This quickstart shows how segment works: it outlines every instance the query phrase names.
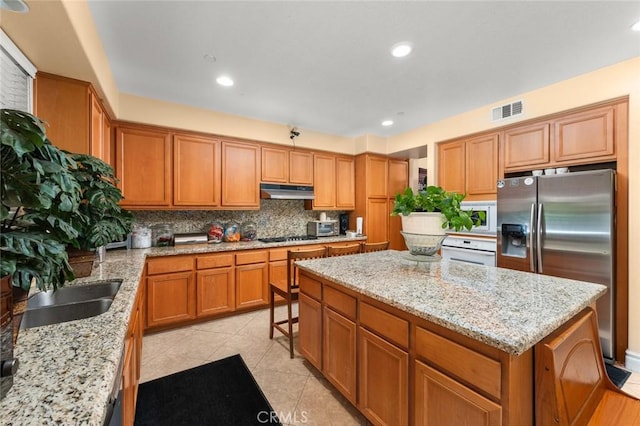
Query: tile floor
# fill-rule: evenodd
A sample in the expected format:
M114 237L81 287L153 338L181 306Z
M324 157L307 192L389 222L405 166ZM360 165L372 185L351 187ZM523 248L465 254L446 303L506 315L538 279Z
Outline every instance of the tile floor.
M151 334L144 337L141 378L143 382L240 353L265 395L284 424L327 425L367 425L366 419L345 399L297 352L293 361L289 357L287 339L275 331L274 340L268 338L269 311L265 309L168 331ZM640 398L640 373L633 373L622 388L627 392ZM280 306L277 318L286 317L286 311Z

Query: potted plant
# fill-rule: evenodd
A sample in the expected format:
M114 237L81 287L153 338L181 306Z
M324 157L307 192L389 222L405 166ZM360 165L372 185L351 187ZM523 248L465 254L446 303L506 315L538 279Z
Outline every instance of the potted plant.
M44 290L61 287L66 281L75 278L70 268L64 242L77 238L78 232L68 221L67 217L78 210L80 203L80 186L71 171L76 167L75 162L62 151L55 147L47 137L42 121L33 115L21 111L2 109L0 113L0 131L1 137L0 170L1 203L0 214L0 276L12 276L13 286L28 291L33 280L39 289ZM57 229L56 235L49 232L48 227ZM59 240L60 235L64 236L64 241ZM48 223L44 228L40 223Z

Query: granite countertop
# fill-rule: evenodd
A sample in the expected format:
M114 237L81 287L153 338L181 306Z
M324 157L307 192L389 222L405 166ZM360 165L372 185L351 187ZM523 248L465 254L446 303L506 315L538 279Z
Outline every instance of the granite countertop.
M296 262L301 268L362 294L511 354L520 355L605 293L607 288L602 285L494 267L442 260L437 262L421 263L408 259L408 252L388 251Z
M146 258L185 254L210 253L254 249L265 249L290 246L366 240L365 236L353 238L338 236L308 240L273 243L247 242L184 245L173 247L157 247L145 249L109 250L103 263L95 263L91 276L70 282L67 286L84 285L94 281L112 279L123 279L122 284L108 311L95 317L53 325L20 330L14 354L19 360L20 364L11 389L0 403L0 416L3 425L79 424L102 425L110 393L117 378L118 367L123 351L125 337Z

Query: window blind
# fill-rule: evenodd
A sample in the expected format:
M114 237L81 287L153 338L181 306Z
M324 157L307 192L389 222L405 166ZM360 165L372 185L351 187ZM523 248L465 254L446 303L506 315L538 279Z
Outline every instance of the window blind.
M0 107L4 109L16 109L32 113L32 98L33 78L35 74L35 68L10 39L6 35L4 31L0 31Z

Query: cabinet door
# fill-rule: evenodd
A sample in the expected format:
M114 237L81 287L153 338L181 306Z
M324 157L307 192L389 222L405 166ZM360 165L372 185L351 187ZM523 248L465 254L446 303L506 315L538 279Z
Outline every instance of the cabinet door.
M313 155L311 152L297 151L294 150L289 152L289 183L303 185L313 185Z
M289 182L289 150L269 147L261 147L261 180L264 182L287 183Z
M268 268L266 263L260 263L256 264L242 265L236 267L236 307L239 309L246 307L261 306L268 304Z
M409 166L408 161L402 160L396 160L388 159L388 192L387 196L390 198L395 198L396 193L402 193L409 185Z
M498 133L489 135L469 140L466 143L465 154L466 174L465 172L466 184L466 193L470 196L492 194L494 199L497 191L496 186L496 182L498 175Z
M298 339L299 345L298 350L311 364L319 370L321 370L322 366L322 308L320 302L314 300L303 293L300 293L298 305L299 313L299 324Z
M559 162L598 157L603 160L615 158L614 131L614 106L609 106L571 115L553 121L554 134L555 161Z
M121 392L122 404L122 425L130 425L134 424L135 412L135 394L134 390L135 382L135 374L134 345L132 339L127 338L125 342L122 376L122 388Z
M147 323L149 327L165 325L177 323L195 318L195 286L192 272L183 272L179 273L153 276L147 277Z
M415 414L414 422L416 426L450 424L467 424L493 426L502 425L502 414L500 406L475 392L458 382L419 361L415 361Z
M352 403L356 404L356 327L355 323L330 309L325 306L324 313L323 344L322 349L323 359L322 366L322 370L328 380Z
M388 237L389 243L389 249L403 251L408 249L405 243L404 238L401 233L402 227L402 222L401 215L391 216L391 212L393 211L394 201L393 199L389 199L388 206L388 213L389 233Z
M355 207L355 163L353 158L340 157L336 157L336 208L344 210L353 210Z
M114 154L113 143L112 126L107 113L105 112L103 115L103 123L102 127L103 133L103 160L110 165L115 169Z
M173 204L179 206L205 206L214 207L220 205L220 143L217 139L195 136L175 135L173 139L173 174L174 178L173 187Z
M315 198L313 201L313 207L318 209L327 208L334 208L336 204L336 181L335 156L320 154L314 154L314 192Z
M465 145L464 141L459 141L455 142L443 143L437 145L438 149L438 185L447 191L461 193L465 193Z
M386 158L368 156L367 161L366 179L367 193L367 197L388 197L388 162Z
M260 204L259 191L260 167L260 155L259 146L229 141L222 141L222 173L221 194L222 206L227 207L236 207L259 208Z
M540 168L549 163L550 159L550 127L548 123L538 123L530 125L507 130L504 133L503 153L502 153L505 171L517 169L529 169Z
M367 237L367 242L380 242L387 241L389 238L388 232L389 210L387 198L369 198L367 201L367 210L363 232Z
M384 340L359 326L359 349L358 356L359 374L359 396L358 407L369 420L375 424L388 425L408 425L408 353Z
M234 270L233 266L200 271L196 272L197 290L197 296L196 317L204 317L221 313L234 311L235 307Z
M171 144L169 132L130 127L118 127L117 132L116 155L116 164L117 176L120 180L119 185L125 198L120 202L124 206L169 206L171 202L171 188L172 184L171 173Z
M95 157L105 160L105 147L103 126L104 122L104 114L98 97L90 90L90 129L89 142L90 154Z

